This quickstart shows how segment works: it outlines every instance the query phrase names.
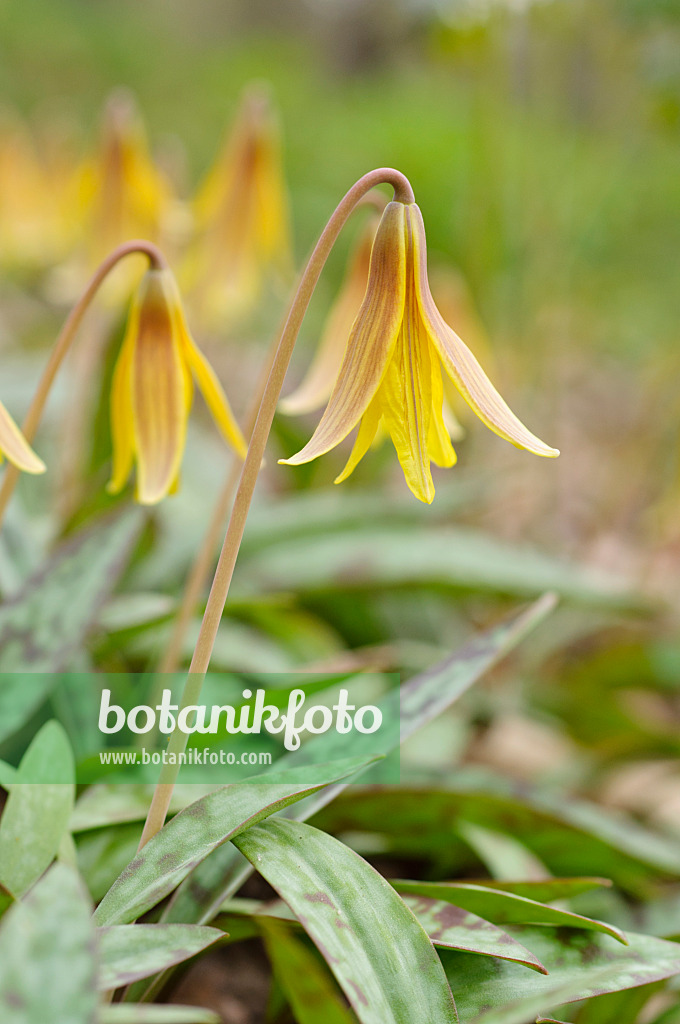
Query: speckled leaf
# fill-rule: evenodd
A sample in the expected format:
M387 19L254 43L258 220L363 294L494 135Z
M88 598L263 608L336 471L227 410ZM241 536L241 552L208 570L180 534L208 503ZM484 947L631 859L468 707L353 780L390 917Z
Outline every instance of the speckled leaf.
M75 779L73 757L68 738L60 724L51 720L41 728L25 753L11 787L11 791L0 821L0 882L16 897L23 895L45 870L54 858L67 829L74 803L75 781L51 783L50 778Z
M221 1024L222 1018L208 1009L176 1005L143 1005L117 1004L103 1007L99 1010L98 1024Z
M99 988L106 990L126 985L189 959L223 937L223 933L217 929L193 925L134 924L106 927L97 929L100 959Z
M524 947L505 931L476 915L444 901L422 897L405 895L403 899L422 925L435 946L456 949L509 960L546 974L545 968L530 950Z
M58 549L46 566L0 608L0 673L6 673L0 680L0 742L17 731L35 711L50 692L58 676L81 646L103 603L113 588L126 564L142 522L137 509L78 535ZM29 687L23 673L34 673Z
M396 696L400 703L401 743L444 711L461 696L481 677L525 638L555 607L553 595L546 595L531 606L509 620L481 633L436 666L415 676L402 686ZM204 861L198 870L179 888L164 915L166 920L208 922L222 902L237 890L247 873L242 861L231 848L225 846ZM341 783L322 791L289 811L288 816L304 821L335 798L345 785ZM309 748L317 741L325 751L328 735L304 745ZM281 759L280 764L292 763L293 756ZM395 698L391 693L385 700L391 701Z
M63 865L55 865L25 898L7 911L0 926L0 1019L3 1024L45 1024L56 1021L71 1024L92 1024L96 1018L97 999L95 933L89 900L76 873Z
M461 1018L468 1024L521 1024L562 1004L651 983L680 973L680 945L663 940L635 934L628 934L629 945L623 946L608 936L590 932L539 927L508 926L508 932L538 955L549 971L548 977L528 971L513 963L460 953L442 951L442 961L455 992Z
M290 906L323 955L362 1024L453 1024L457 1019L453 999L436 954L423 928L386 880L352 850L334 838L310 826L281 819L271 819L244 832L234 840L235 845Z
M273 920L260 919L260 930L275 976L299 1024L353 1024L355 1017L350 1013L341 999L332 978L314 952L293 936L288 928Z
M424 928L433 944L438 947L456 949L508 959L545 974L545 969L535 956L503 930L477 916L445 902L407 895L402 898ZM234 899L224 905L224 916L217 919L217 924L231 933L234 922L245 920L256 922L272 920L286 920L295 925L300 925L288 906L279 900L274 903Z
M141 851L118 878L97 908L96 919L99 925L124 924L134 920L153 907L172 891L183 879L215 849L244 829L329 784L353 774L370 764L375 759L353 759L289 771L276 771L276 782L228 785L200 799L176 815Z
M623 933L612 925L540 903L512 893L467 883L435 883L399 880L393 883L398 891L445 901L470 911L495 923L550 924L601 932L612 936L622 943L626 941Z

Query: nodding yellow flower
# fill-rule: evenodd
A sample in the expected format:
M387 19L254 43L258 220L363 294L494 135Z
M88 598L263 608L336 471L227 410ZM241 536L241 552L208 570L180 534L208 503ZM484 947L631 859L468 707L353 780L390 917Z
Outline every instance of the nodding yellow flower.
M303 380L295 391L280 402L279 409L289 415L305 414L322 407L329 397L341 366L349 334L365 294L368 280L372 246L380 221L380 215L372 212L359 237L340 291L328 315L315 356Z
M105 108L98 151L79 171L78 191L83 221L87 226L91 258L97 262L118 245L132 238L141 237L157 242L163 219L172 198L170 187L166 179L156 167L149 152L143 125L133 97L125 90L117 90L110 97Z
M457 459L442 417L443 391L441 363L465 401L488 427L517 447L552 458L560 454L531 433L515 416L493 386L469 349L444 321L431 296L427 275L426 242L422 216L417 205L393 201L387 205L373 244L368 284L364 300L351 330L340 371L322 419L307 446L284 463L295 465L306 463L333 449L360 423L351 455L336 484L347 478L370 447L381 423L392 438L407 484L418 500L431 504L434 494L430 465L451 466Z
M195 201L197 241L187 264L187 281L194 289L201 312L210 320L233 319L249 311L259 295L267 273L273 271L286 280L290 275L292 264L288 199L283 173L279 129L266 92L261 87L251 87L245 94L232 132L199 191Z
M20 470L32 474L40 474L45 472L46 466L39 457L34 453L18 427L4 406L0 402L0 463L5 458Z
M147 270L133 303L126 332L114 371L111 398L111 422L113 445L113 467L108 492L117 494L126 483L134 460L137 465L137 500L144 505L155 504L177 488L195 382L201 391L214 420L227 441L241 457L245 457L246 445L216 374L193 340L188 330L175 280L170 269Z

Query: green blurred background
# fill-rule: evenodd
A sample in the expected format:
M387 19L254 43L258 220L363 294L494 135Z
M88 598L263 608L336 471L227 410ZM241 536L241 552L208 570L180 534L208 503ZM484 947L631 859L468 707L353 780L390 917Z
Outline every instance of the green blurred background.
M23 112L35 126L61 120L86 150L96 135L102 105L113 86L128 85L138 98L154 148L172 162L179 185L188 195L207 169L232 119L244 84L261 77L271 83L282 120L298 259L308 251L334 203L354 179L372 166L394 164L411 177L426 220L433 262L450 262L461 271L488 333L502 389L531 427L564 452L557 465L529 466L472 425L472 437L461 446L462 463L479 458L510 475L494 527L510 534L534 533L554 546L611 561L601 542L604 534L647 544L660 524L674 533L665 498L676 486L676 348L680 318L680 5L674 0L560 0L532 4L442 0L287 0L248 2L134 0L5 0L0 5L0 104ZM337 285L343 263L340 256L331 264L326 298ZM313 345L315 319L303 340ZM647 511L661 505L661 518Z

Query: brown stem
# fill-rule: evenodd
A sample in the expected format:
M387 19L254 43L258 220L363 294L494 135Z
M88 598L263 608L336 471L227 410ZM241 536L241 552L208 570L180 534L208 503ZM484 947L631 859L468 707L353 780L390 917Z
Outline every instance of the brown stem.
M53 347L25 419L22 425L23 434L29 442L34 438L55 378L70 347L86 312L101 284L117 263L129 254L140 253L147 256L152 269L161 269L167 265L164 256L156 246L146 240L134 240L118 246L97 268L80 298L72 308ZM19 469L8 464L0 490L0 526L19 477Z
M393 187L395 200L407 204L414 203L414 195L408 179L396 169L381 168L368 173L356 182L339 203L325 227L303 272L281 335L250 441L231 515L208 599L182 700L181 707L195 702L207 670L226 601L248 513L282 387L302 321L324 265L341 230L358 201L375 186L386 183ZM180 764L166 764L162 768L142 834L140 848L163 827ZM186 750L188 736L176 729L171 735L168 749L175 753ZM191 700L187 700L187 691L191 692Z

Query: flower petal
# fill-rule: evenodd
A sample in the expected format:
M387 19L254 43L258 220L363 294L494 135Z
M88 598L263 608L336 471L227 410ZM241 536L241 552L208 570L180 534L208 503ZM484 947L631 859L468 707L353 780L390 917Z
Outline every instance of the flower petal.
M374 442L380 422L381 414L377 398L374 398L363 415L351 454L343 470L333 482L339 484L349 477Z
M247 451L247 445L239 426L235 418L217 375L203 354L198 348L183 323L179 331L184 357L212 415L215 422L225 438L241 458L245 458Z
M379 393L380 404L386 427L391 437L408 486L419 500L431 504L435 493L430 468L430 457L428 448L431 414L431 370L427 336L423 333L413 305L413 285L407 284L407 295L404 322L395 353L390 363Z
M353 326L340 370L327 407L312 438L302 450L290 459L281 461L287 464L297 465L310 461L332 449L348 435L362 417L383 379L394 350L404 313L405 287L405 206L398 202L391 202L386 207L373 245L368 284L365 297Z
M341 366L348 338L365 294L368 280L372 245L377 230L378 218L373 216L364 230L339 294L328 316L316 354L303 381L293 393L279 403L279 410L285 414L294 415L307 413L321 407L331 394Z
M167 495L178 474L184 448L187 422L185 377L173 311L173 283L167 271L148 271L140 289L139 326L131 357L131 398L133 413L134 444L137 455L137 500L143 504L154 504Z
M39 457L35 454L5 407L0 402L0 454L5 456L18 469L31 474L39 474L45 472L46 466Z
M432 382L432 410L429 427L428 438L428 449L430 460L440 467L450 467L456 464L457 456L451 442L451 419L459 430L463 430L454 415L444 404L443 384L439 359L437 352L432 352L431 364Z
M481 420L492 430L515 446L545 457L556 457L560 451L547 445L527 429L510 409L491 383L472 353L452 329L446 324L433 301L428 284L425 234L422 216L416 204L411 204L407 209L413 230L417 293L421 314L432 343L437 350L448 373L462 396Z
M110 404L110 417L113 448L113 461L111 478L107 486L107 491L112 494L120 493L125 484L131 471L134 453L134 437L131 380L132 360L139 322L139 303L135 302L131 312L127 329L114 370L112 384Z

